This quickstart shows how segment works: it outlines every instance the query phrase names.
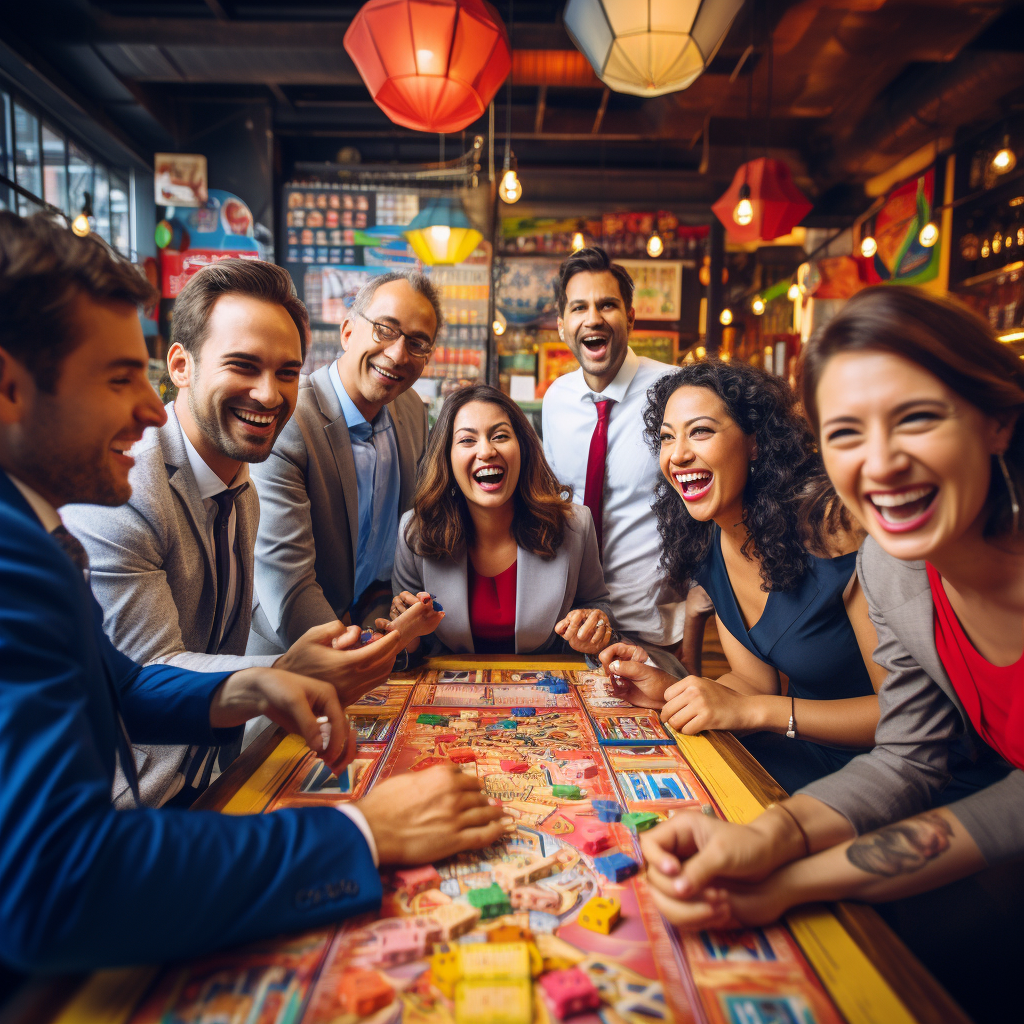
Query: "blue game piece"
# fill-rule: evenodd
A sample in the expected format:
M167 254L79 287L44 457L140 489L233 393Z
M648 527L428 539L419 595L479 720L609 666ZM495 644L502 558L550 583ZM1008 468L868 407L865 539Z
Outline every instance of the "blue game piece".
M531 910L529 913L529 929L535 933L544 933L553 934L557 928L562 924L561 920L558 916L542 911Z
M569 687L563 680L555 680L547 684L548 691L553 694L565 694L569 692Z
M623 809L616 801L608 800L592 800L592 806L599 820L607 823L619 821L622 817Z
M638 869L637 863L631 858L619 851L605 856L595 858L594 863L596 870L608 880L614 882L620 882L636 873Z
M445 879L440 882L439 887L440 891L447 896L454 898L461 894L460 882L456 879Z
M536 712L535 708L531 707L516 707L511 710L512 717L519 717L523 718L535 716Z

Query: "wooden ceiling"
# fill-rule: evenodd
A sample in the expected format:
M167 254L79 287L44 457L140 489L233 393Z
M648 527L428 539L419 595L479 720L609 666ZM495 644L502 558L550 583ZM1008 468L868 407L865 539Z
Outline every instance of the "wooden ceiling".
M706 73L687 90L649 100L608 92L573 46L561 24L561 4L518 1L515 5L512 134L517 158L538 180L534 195L551 202L586 201L705 203L719 193L745 155L776 154L789 160L799 183L819 200L819 212L827 219L867 179L938 137L982 127L1021 108L1024 97L1024 4L994 0L748 0ZM292 159L329 159L343 144L357 147L367 162L437 159L438 139L394 126L372 103L341 43L358 4L311 0L46 0L7 6L0 41L59 80L78 101L144 152L168 146L187 149L199 130L208 131L213 102L262 101L269 106L273 132ZM505 125L505 89L495 98L499 134ZM495 4L508 24L509 0ZM485 118L466 135L487 130ZM453 138L448 155L462 144Z

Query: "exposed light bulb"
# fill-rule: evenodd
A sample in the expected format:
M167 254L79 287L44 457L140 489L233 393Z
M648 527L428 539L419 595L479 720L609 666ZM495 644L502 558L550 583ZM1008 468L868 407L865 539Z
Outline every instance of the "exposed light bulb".
M505 317L500 311L496 311L493 323L492 324L492 330L495 336L500 336L504 334L507 328L507 321Z
M787 294L788 299L795 302L801 298L801 293L797 284L793 282L788 289Z
M573 252L577 252L584 248L586 244L584 235L581 231L577 231L572 235L571 247Z
M750 224L753 218L753 209L751 201L747 197L739 200L733 212L733 218L736 223L741 226L746 226Z
M703 359L706 355L706 350L705 346L697 346L694 351L695 356L699 359Z
M762 315L765 311L766 305L763 299L759 296L752 301L751 308L753 313L758 316Z
M73 233L80 237L85 237L89 235L91 229L88 216L83 212L78 215L73 221L71 226Z
M860 248L862 256L866 258L870 258L874 256L877 251L877 242L874 237L869 235L862 239Z
M522 194L522 186L515 169L511 168L504 172L499 191L502 200L508 204L516 203Z
M727 307L721 311L719 319L722 326L727 326L731 324L733 320L733 315L730 309Z
M1015 153L1009 146L1009 135L1005 135L1002 146L992 157L989 164L991 170L995 172L998 176L1013 170L1017 162L1017 158Z
M451 232L450 226L438 224L430 226L428 229L431 235L433 241L446 246L450 238Z
M930 248L934 246L938 240L939 236L939 230L937 226L934 222L929 222L921 230L918 237L920 245L926 248Z
M656 258L662 255L664 251L664 244L662 239L656 230L647 241L646 250L648 254L651 258Z

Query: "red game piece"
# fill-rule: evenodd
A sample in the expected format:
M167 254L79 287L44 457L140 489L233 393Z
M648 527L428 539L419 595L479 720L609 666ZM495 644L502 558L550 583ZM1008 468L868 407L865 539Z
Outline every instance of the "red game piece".
M464 763L476 761L477 757L476 752L470 747L454 747L447 750L447 755L450 760L456 763Z
M437 887L440 882L440 875L432 865L399 870L394 874L398 884L397 888L411 896L428 889Z
M591 822L577 821L576 830L577 846L582 852L592 856L607 848L611 843L610 831L606 824L599 822Z
M552 750L553 757L558 760L590 760L593 756L590 752L580 749L558 748Z
M500 759L500 767L503 772L512 773L523 773L529 770L529 763L521 760Z
M378 972L356 968L346 970L339 984L338 993L340 1002L345 1012L358 1016L367 1016L388 1005L394 997L394 989Z
M444 733L439 733L434 736L435 743L450 742L454 742L457 740L458 736L456 732L442 732Z
M411 771L421 771L437 765L450 764L448 758L439 756L428 756L411 766Z
M561 1020L588 1010L597 1009L601 1002L599 993L587 975L577 967L550 972L539 979L539 983L544 989L556 1018Z

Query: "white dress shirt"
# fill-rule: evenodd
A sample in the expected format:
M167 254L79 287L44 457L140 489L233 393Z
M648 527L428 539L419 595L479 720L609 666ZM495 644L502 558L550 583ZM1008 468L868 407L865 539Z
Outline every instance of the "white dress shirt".
M545 393L542 409L543 447L558 481L573 486L573 501L583 505L590 442L597 423L596 400L614 399L610 414L602 510L603 549L602 560L615 626L650 643L667 646L679 642L683 633L684 605L680 600L659 604L659 595L664 577L659 568L661 542L651 504L661 475L657 458L649 451L643 437L643 412L647 403L646 390L661 376L675 368L635 354L630 348L617 375L601 394L594 394L585 382L582 368L558 378Z

